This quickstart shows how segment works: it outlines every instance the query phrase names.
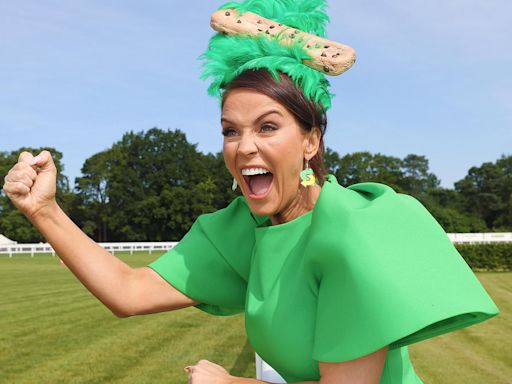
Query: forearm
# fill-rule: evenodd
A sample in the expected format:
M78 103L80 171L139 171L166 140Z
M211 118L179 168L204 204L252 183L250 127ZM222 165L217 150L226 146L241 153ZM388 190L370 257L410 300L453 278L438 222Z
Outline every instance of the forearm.
M128 307L129 300L127 300L129 281L134 278L135 273L133 269L112 255L96 243L80 230L55 202L42 212L38 213L29 219L53 247L56 252L66 265L84 285L90 291L117 316L126 316L130 311Z

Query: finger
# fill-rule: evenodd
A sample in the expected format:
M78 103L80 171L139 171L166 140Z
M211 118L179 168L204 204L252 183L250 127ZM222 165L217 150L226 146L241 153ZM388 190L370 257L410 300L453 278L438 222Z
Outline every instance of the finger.
M34 183L34 179L30 177L28 173L26 172L14 171L16 172L9 172L4 178L4 182L20 182L26 185L30 188Z
M34 157L30 152L24 151L20 153L18 160L18 162L21 162L30 163Z
M9 172L9 173L14 172L23 172L27 174L30 178L34 179L37 177L37 173L32 166L31 166L26 162L20 162L13 166Z
M29 193L31 189L24 184L20 182L8 182L10 183L6 183L3 187L4 192L8 195L25 195Z
M26 163L18 163L19 165L12 168L5 177L10 179L8 180L13 181L17 181L15 180L20 179L27 178L33 180L37 177L37 172L31 167Z
M52 157L49 151L45 150L44 150L31 160L30 165L39 167L43 170L47 170L55 167Z
M30 179L35 180L37 176L37 172L32 167L27 165L23 170Z
M37 172L35 172L33 167L30 164L23 161L20 163L16 163L16 165L9 170L13 172L16 171L20 171L27 172L31 175L37 176Z
M183 368L187 373L187 383L189 384L193 383L193 373L192 366L187 366Z

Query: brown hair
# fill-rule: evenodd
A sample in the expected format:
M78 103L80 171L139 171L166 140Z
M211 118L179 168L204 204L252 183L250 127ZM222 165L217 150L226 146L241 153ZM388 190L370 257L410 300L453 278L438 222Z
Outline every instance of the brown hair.
M283 105L294 117L301 128L306 132L311 132L314 127L318 127L321 132L320 144L318 151L310 161L310 166L313 170L318 181L322 186L326 175L326 172L323 161L324 147L323 139L327 124L327 120L325 111L322 106L306 98L302 91L296 86L291 78L285 74L279 72L279 78L277 81L268 70L264 69L245 71L227 85L222 97L222 107L227 96L233 89L246 88L254 90L271 98Z

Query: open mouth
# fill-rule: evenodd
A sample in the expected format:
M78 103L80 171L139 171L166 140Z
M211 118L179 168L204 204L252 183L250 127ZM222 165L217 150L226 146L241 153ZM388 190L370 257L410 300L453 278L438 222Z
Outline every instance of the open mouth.
M261 198L265 196L269 191L272 185L273 178L273 174L269 170L262 168L244 168L241 172L246 185L250 193L251 197Z

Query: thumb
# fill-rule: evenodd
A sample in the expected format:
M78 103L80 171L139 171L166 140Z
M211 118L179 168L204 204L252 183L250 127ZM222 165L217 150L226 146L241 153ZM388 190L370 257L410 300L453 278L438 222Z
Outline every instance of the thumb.
M24 151L20 153L18 160L18 162L25 162L30 164L34 157L30 152Z
M30 161L30 165L33 166L37 166L41 168L41 170L48 170L56 167L54 163L51 155L49 151L45 150L44 150L36 156Z

